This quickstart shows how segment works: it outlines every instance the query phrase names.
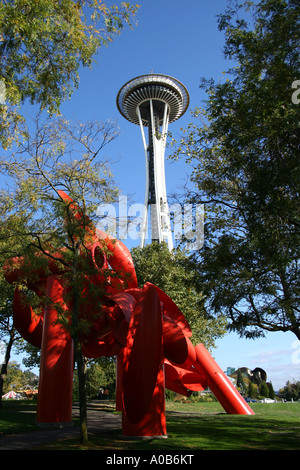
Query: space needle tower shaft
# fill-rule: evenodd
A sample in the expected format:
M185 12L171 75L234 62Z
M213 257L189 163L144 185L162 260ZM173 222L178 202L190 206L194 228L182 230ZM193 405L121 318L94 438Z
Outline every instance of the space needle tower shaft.
M189 105L189 95L184 85L174 78L165 75L151 74L137 77L126 83L120 90L117 97L117 105L120 112L126 119L140 126L145 155L146 177L146 182L144 206L144 211L141 228L141 248L145 244L150 208L151 220L151 239L160 242L165 241L171 251L173 244L169 211L167 199L165 175L165 164L164 160L168 127L169 123L173 122L183 115ZM146 137L145 128L148 128L148 140Z

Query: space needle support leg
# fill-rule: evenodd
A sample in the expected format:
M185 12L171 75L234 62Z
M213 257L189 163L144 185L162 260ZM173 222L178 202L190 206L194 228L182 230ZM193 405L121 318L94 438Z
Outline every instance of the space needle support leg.
M162 182L163 202L163 206L161 209L162 214L161 216L162 234L162 238L166 238L167 243L170 250L174 249L173 248L173 241L171 233L170 217L166 191L165 172L165 164L164 157L166 145L168 127L169 119L169 106L165 102L162 130L161 140L161 144L162 150L161 148L162 158L161 163L162 167L161 168Z
M170 220L167 199L166 193L165 172L164 159L166 135L168 124L168 105L165 103L161 135L157 135L157 130L155 124L155 119L152 100L150 100L150 109L152 133L153 140L154 156L155 180L156 204L156 217L159 237L159 241L166 241L170 250L173 248L173 244L171 232Z
M146 181L145 190L144 208L143 212L141 228L140 245L141 249L142 248L144 247L147 229L148 211L149 188L149 168L147 148L147 144L144 131L144 127L142 121L139 105L137 108L137 113L142 136L143 143L145 154Z

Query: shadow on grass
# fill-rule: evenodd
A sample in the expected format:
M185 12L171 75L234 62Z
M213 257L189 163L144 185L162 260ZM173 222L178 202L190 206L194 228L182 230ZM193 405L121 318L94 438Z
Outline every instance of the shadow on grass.
M17 402L8 400L9 401L3 401L2 406L0 410L0 436L4 434L8 435L14 433L19 433L36 430L36 402L32 401L21 400Z
M199 449L208 450L218 449L223 450L288 450L299 449L300 445L300 422L295 426L291 426L290 420L278 419L274 420L265 416L236 416L224 414L212 415L188 417L180 417L170 416L168 420L168 432L171 438L168 444L172 445L172 437L175 437L174 443L176 448L180 441L183 449L191 448L195 446Z
M252 416L238 415L229 415L212 405L197 407L193 407L193 411L187 411L188 407L183 407L167 411L167 427L168 439L154 439L144 440L127 438L121 435L121 429L100 434L89 435L89 446L81 446L78 438L64 439L35 449L40 450L151 450L174 451L187 450L191 451L204 450L300 450L300 403L264 404L257 403L253 408L256 414ZM0 429L6 434L36 430L36 402L8 403L0 410ZM92 403L88 405L95 410L105 411L100 403ZM114 412L114 405L105 404L106 411Z
M44 449L63 450L137 450L186 451L209 450L298 450L300 446L300 422L296 422L292 426L289 420L269 418L265 416L236 416L224 414L208 415L182 415L172 412L167 414L167 421L168 439L159 439L155 438L147 440L132 439L122 436L120 430L90 436L89 445L85 447L81 446L75 439L55 443L44 447Z

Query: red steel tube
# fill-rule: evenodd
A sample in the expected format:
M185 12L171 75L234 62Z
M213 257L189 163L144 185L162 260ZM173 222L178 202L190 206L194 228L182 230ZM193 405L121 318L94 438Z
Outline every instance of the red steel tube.
M46 305L44 316L44 323L42 341L40 367L39 389L37 409L37 423L67 423L71 422L72 416L72 392L74 356L73 343L71 336L62 326L57 323L57 312L54 304ZM63 285L62 280L58 277L53 275L48 277L46 288L47 294L52 301L63 306Z
M253 411L240 394L212 357L203 345L204 344L199 344L195 346L196 356L196 361L195 366L199 371L205 374L209 387L227 413L231 414L254 415Z

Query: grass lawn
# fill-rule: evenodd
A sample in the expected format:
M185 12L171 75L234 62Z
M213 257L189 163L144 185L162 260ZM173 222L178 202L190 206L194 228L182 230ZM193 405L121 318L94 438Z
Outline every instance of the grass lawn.
M168 439L137 440L128 438L122 438L120 431L90 436L89 446L81 446L78 439L69 439L38 447L43 450L153 450L171 451L220 450L300 450L300 403L278 403L270 404L256 403L250 404L256 414L252 416L236 415L227 415L219 404L215 402L205 403L181 403L167 402L167 425ZM9 401L3 403L3 408L0 412L0 433L5 434L36 430L35 419L35 413L36 403L29 401Z
M37 405L36 401L32 400L2 400L2 407L0 410L0 436L12 434L17 433L22 433L32 431L36 431L37 428L36 423L36 409Z

